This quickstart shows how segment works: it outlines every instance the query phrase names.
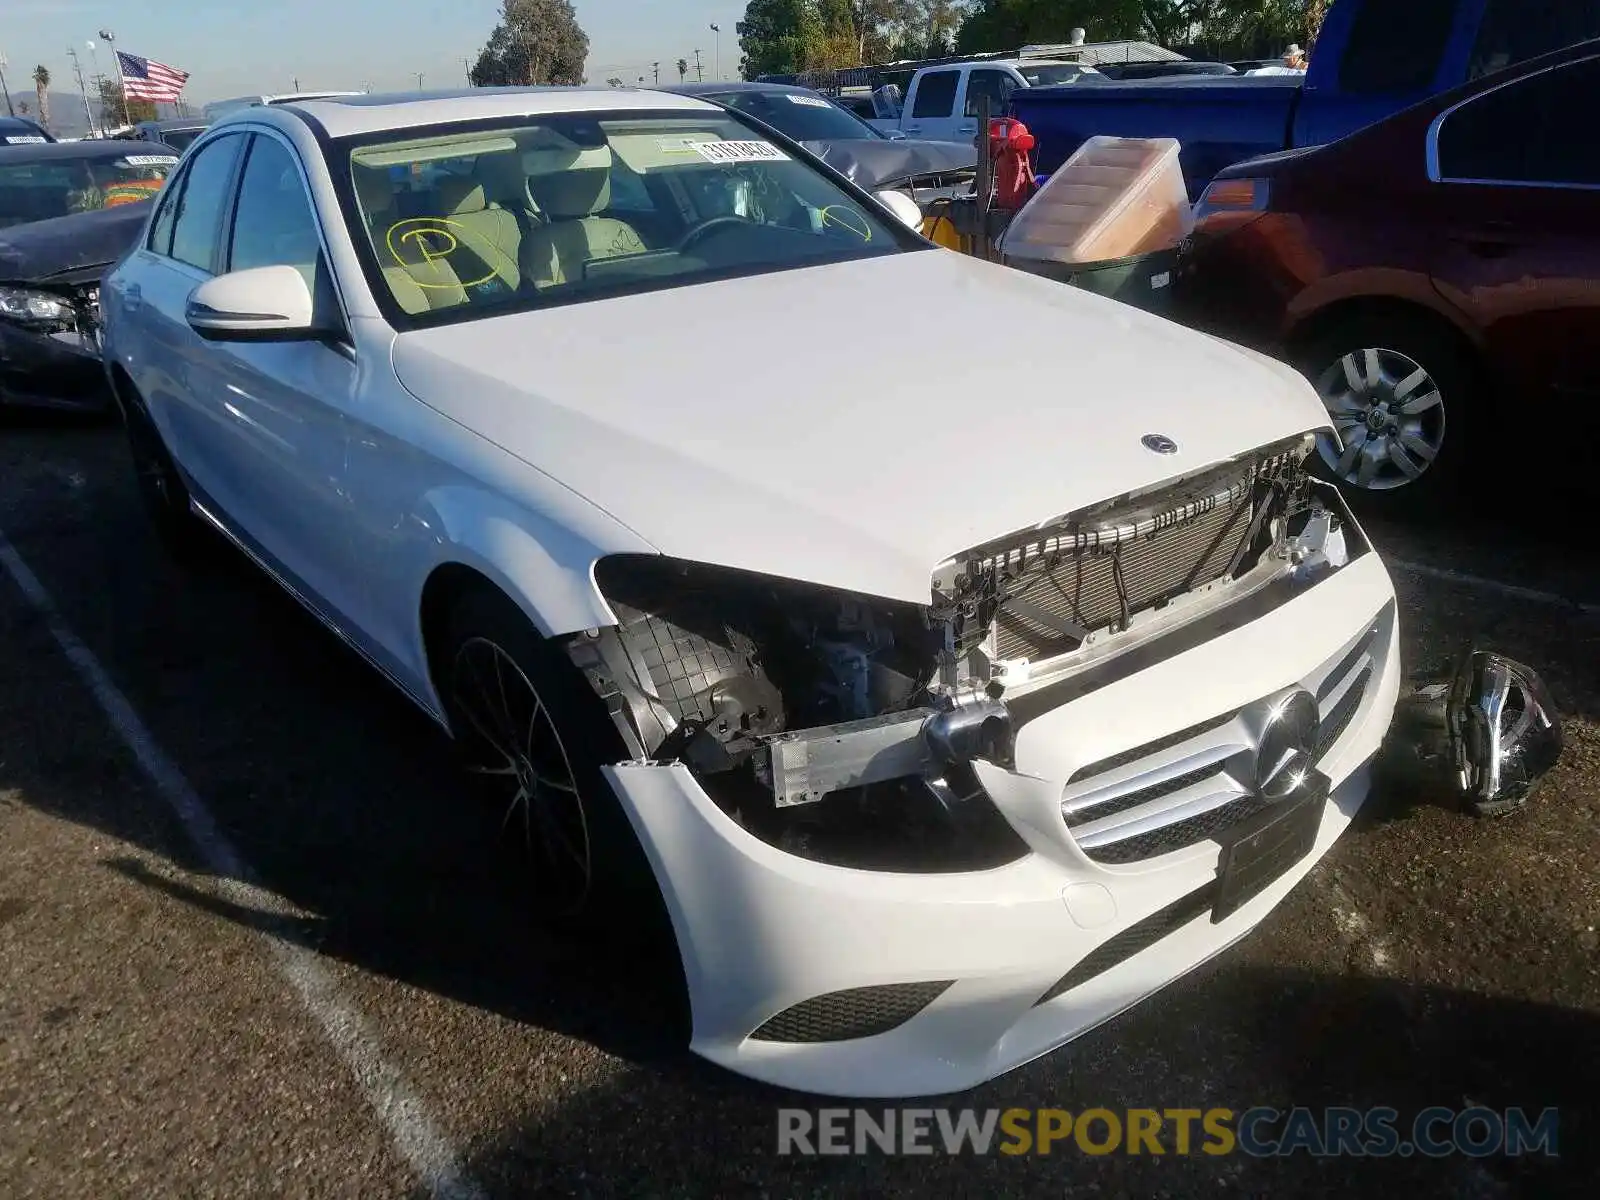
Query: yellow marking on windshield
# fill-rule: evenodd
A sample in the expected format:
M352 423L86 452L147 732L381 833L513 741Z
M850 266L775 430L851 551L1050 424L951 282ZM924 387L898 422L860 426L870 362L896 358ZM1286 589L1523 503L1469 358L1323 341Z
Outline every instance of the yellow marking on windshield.
M448 259L468 241L469 231L462 225L446 218L407 218L390 226L385 239L393 259L402 265L419 265L414 260L409 263L402 251L403 246L421 257L421 264L430 267L442 262L449 266ZM480 286L497 277L492 266L482 277L470 280L454 279L443 282L426 282L413 276L413 282L423 289L447 290L466 289Z
M820 210L820 218L824 229L831 225L846 229L858 235L865 242L872 241L872 232L865 216L853 208L840 205L826 207Z

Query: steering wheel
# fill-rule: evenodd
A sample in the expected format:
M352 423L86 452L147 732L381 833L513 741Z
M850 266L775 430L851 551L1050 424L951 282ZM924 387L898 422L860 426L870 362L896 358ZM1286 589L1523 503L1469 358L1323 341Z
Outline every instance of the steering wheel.
M734 215L724 214L708 218L689 229L679 240L676 247L677 253L684 253L719 229L728 226L736 225L746 227L751 223L746 218Z

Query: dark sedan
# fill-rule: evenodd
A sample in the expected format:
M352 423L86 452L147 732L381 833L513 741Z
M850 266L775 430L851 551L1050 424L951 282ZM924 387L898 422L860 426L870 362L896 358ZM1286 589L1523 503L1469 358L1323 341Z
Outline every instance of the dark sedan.
M1506 484L1546 486L1587 477L1600 421L1600 148L1591 128L1600 97L1600 42L1591 42L1458 89L1329 146L1256 159L1222 172L1198 205L1196 230L1174 284L1179 315L1218 334L1281 354L1304 369L1320 393L1339 435L1320 444L1321 467L1372 507L1412 512L1448 497L1501 492Z
M50 144L57 140L38 124L25 118L7 116L0 118L0 146Z
M977 151L973 144L889 137L815 91L791 85L725 82L676 85L659 89L710 99L759 120L798 142L867 191L908 185L920 190L950 190L968 187L976 173Z
M90 141L75 143L0 146L0 405L103 408L107 404L99 351L98 285L106 270L131 247L145 224L149 203L178 159L169 148L115 141Z

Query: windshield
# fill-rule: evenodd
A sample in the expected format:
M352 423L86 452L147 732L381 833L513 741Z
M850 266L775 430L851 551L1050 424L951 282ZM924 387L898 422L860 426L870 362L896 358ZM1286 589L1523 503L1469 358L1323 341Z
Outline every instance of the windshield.
M8 227L150 199L160 190L163 182L179 159L168 153L130 153L122 157L87 159L58 158L22 163L7 162L0 165L0 227Z
M357 231L376 291L411 319L468 319L507 310L578 301L891 253L900 248L900 234L828 178L728 115L562 115L531 119L459 133L364 142L349 152Z
M1097 71L1092 68L1077 64L1057 64L1055 65L1021 65L1017 68L1030 87L1039 87L1073 83L1084 77L1099 75Z
M708 97L753 117L797 141L886 140L880 132L857 117L820 96L799 93L751 91L725 93Z

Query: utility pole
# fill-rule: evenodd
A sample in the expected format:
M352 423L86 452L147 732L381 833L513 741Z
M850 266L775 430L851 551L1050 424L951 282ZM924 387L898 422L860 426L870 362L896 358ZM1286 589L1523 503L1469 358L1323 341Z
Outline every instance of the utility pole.
M75 73L83 102L88 130L91 135L97 132L93 113L90 103L87 85L85 81L78 53L75 47L69 47L67 52L73 63ZM104 132L103 126L98 132L103 138Z
M719 82L721 78L720 61L720 36L721 32L720 25L716 23L712 23L709 27L712 32L716 35L715 46L715 60L714 73Z
M425 73L423 72L418 72L416 76L417 80L417 89L419 92L423 90L424 85Z
M467 82L469 88L474 86L472 75L472 65L470 59L464 58L462 60Z
M15 111L4 75L4 69L8 62L4 54L0 54L0 92L4 92L8 115L15 117Z
M654 83L655 85L659 85L659 62L653 63Z
M297 95L300 91L300 83L297 76L293 80L293 90Z
M695 68L697 76L697 82L703 82L703 69L701 59L702 50L696 48L693 52L695 57Z

